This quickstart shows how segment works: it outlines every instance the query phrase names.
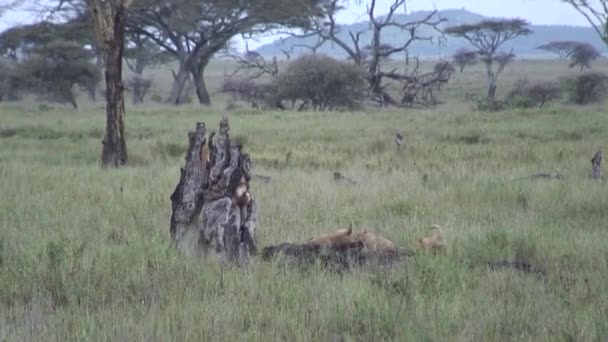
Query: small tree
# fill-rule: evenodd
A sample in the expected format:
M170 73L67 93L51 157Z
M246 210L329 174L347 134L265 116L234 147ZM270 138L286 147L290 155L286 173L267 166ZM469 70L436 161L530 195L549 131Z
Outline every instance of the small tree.
M569 69L579 65L581 71L585 68L591 68L591 62L597 59L601 56L600 52L593 46L587 43L574 41L556 41L537 47L539 49L557 54L561 59L570 59Z
M458 65L461 73L466 66L470 66L476 64L477 60L477 52L469 50L462 48L457 50L452 57L454 63Z
M548 102L561 98L561 88L558 82L553 81L533 82L528 81L528 79L521 79L516 82L508 97L508 101L510 105L517 107L531 108L537 106L542 109Z
M523 35L528 35L533 32L528 28L529 23L521 19L503 19L499 20L485 20L475 24L468 24L453 26L446 29L446 33L455 37L464 38L477 49L477 53L486 66L487 73L488 89L487 96L492 102L495 98L498 78L507 63L511 60L512 53L506 54L499 52L499 48L506 42ZM498 64L498 68L494 69L496 64Z
M302 107L310 107L315 110L338 109L352 109L358 107L365 95L366 83L364 71L351 63L339 61L329 57L320 55L304 55L290 63L283 72L278 75L275 83L279 99L304 102Z
M591 68L591 63L597 59L601 56L600 52L593 46L589 44L585 43L579 43L572 51L570 57L570 61L569 68L572 68L578 65L580 67L580 71L583 71L584 68Z

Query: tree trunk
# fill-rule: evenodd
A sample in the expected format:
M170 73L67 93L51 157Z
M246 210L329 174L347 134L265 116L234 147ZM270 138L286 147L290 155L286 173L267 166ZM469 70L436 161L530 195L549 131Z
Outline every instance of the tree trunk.
M494 81L492 81L489 86L488 91L488 98L491 100L495 100L496 95L496 91L497 87Z
M127 0L120 3L89 0L89 4L95 21L95 30L103 47L105 67L106 97L106 129L103 142L102 167L119 167L127 164L127 151L124 132L125 128L124 122L125 112L122 77L122 61L124 45L124 32L126 8L132 2Z
M594 156L592 160L591 159L592 167L592 179L599 181L603 180L602 179L601 162L602 164L603 155L601 151L598 151Z
M87 90L89 100L94 103L96 102L96 88L94 87L88 87Z
M130 80L130 85L132 93L133 98L132 99L133 104L136 105L143 104L145 96L147 93L151 84L151 81L144 78L141 72L133 76Z
M249 187L251 176L251 163L248 155L242 152L242 147L233 145L230 139L228 119L225 115L220 122L219 134L212 133L207 139L205 123L197 123L196 131L189 133L189 146L186 157L186 164L181 170L179 182L171 197L172 209L170 232L174 244L188 255L207 255L211 250L222 260L235 261L242 265L249 259L250 255L256 254L255 234L257 218L257 208Z
M143 104L144 102L144 95L143 90L140 86L136 86L134 87L133 88L133 104L136 105Z
M178 105L182 104L186 96L187 96L186 87L189 77L189 73L186 67L185 63L181 63L177 74L173 73L173 78L174 78L170 96L168 100L169 104Z
M210 106L211 102L209 94L206 88L206 85L204 79L204 66L201 68L196 67L190 70L193 77L195 87L198 100L201 105Z
M496 90L497 86L496 85L496 76L492 69L492 57L490 57L486 63L487 72L488 90L487 96L489 100L495 100Z

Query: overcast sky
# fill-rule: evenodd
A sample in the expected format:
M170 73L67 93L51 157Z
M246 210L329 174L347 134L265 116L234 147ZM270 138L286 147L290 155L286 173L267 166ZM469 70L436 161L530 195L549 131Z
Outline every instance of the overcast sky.
M459 9L464 8L469 11L492 17L520 17L528 20L534 24L540 25L547 24L563 24L567 25L588 26L584 18L569 5L564 3L560 0L409 0L407 3L408 11L439 9ZM365 7L363 6L358 8L352 6L343 12L341 20L348 22L360 21L364 19ZM377 8L388 8L395 0L377 0Z
M583 16L578 13L569 5L565 4L560 0L407 0L407 12L419 10L442 9L464 9L490 17L518 17L529 20L533 24L549 24L581 25L588 26ZM23 11L13 11L5 14L0 20L0 31L13 25L31 22L35 17ZM338 20L343 23L350 23L365 20L365 6L357 6L351 5L338 15ZM377 0L378 13L385 13L387 9L394 0ZM273 38L267 37L258 42L251 42L250 47L255 48L261 44L270 42ZM0 0L1 5L8 0ZM25 6L32 1L27 0Z

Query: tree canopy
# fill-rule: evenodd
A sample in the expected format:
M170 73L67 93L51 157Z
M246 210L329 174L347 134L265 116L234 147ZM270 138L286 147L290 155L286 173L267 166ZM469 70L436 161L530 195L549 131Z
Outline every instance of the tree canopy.
M478 53L484 55L494 54L505 42L513 39L519 36L532 34L532 32L527 26L530 24L525 20L516 18L516 19L483 20L475 24L466 24L448 27L445 32L450 35L463 38L470 42L472 45L478 49Z
M561 0L573 6L579 13L585 17L588 22L594 29L607 46L608 44L608 0L588 1L590 0Z
M311 0L307 1L295 0L177 0L169 2L162 0L142 0L137 2L130 12L128 20L128 31L138 33L147 37L165 51L173 56L179 62L179 69L174 76L174 84L169 101L178 105L184 98L183 90L189 75L193 77L198 99L201 104L210 104L210 99L203 77L204 70L213 55L225 48L231 39L240 35L252 36L280 27L300 27L308 25L309 14L318 12L315 8L321 1Z
M528 28L529 23L522 19L514 18L516 19L498 19L484 20L474 24L466 24L449 27L444 31L452 36L466 39L469 43L477 49L477 53L486 66L488 82L488 98L494 101L497 84L497 79L506 66L515 56L512 52L500 52L499 50L504 43L523 35L528 35L533 32ZM494 65L499 65L495 69Z
M47 22L13 27L0 34L0 52L13 61L15 71L10 80L14 87L22 91L31 92L47 100L69 103L76 108L77 106L74 85L86 89L95 88L100 79L99 72L91 61L93 56L92 50L87 47L87 37L90 31L83 30L81 21L69 21L62 24L58 24Z
M557 54L561 58L566 58L570 60L569 68L572 68L579 65L581 71L585 68L591 68L591 63L602 55L600 53L593 45L583 42L573 41L555 41L539 46L538 49L539 49Z

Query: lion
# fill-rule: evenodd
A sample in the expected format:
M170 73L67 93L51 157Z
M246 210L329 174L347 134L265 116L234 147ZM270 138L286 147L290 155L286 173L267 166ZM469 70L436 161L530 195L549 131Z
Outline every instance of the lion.
M306 245L315 245L324 247L335 248L343 247L351 244L354 242L352 232L352 225L347 229L341 229L331 233L327 233L319 235L315 237L310 238L303 243Z
M428 236L422 238L418 240L418 246L424 250L431 250L435 251L445 249L445 242L443 236L443 230L441 226L437 225L433 225L430 229L434 232Z
M394 242L381 236L362 230L364 231L359 233L354 236L354 240L362 242L363 246L371 252L396 252L397 248Z

